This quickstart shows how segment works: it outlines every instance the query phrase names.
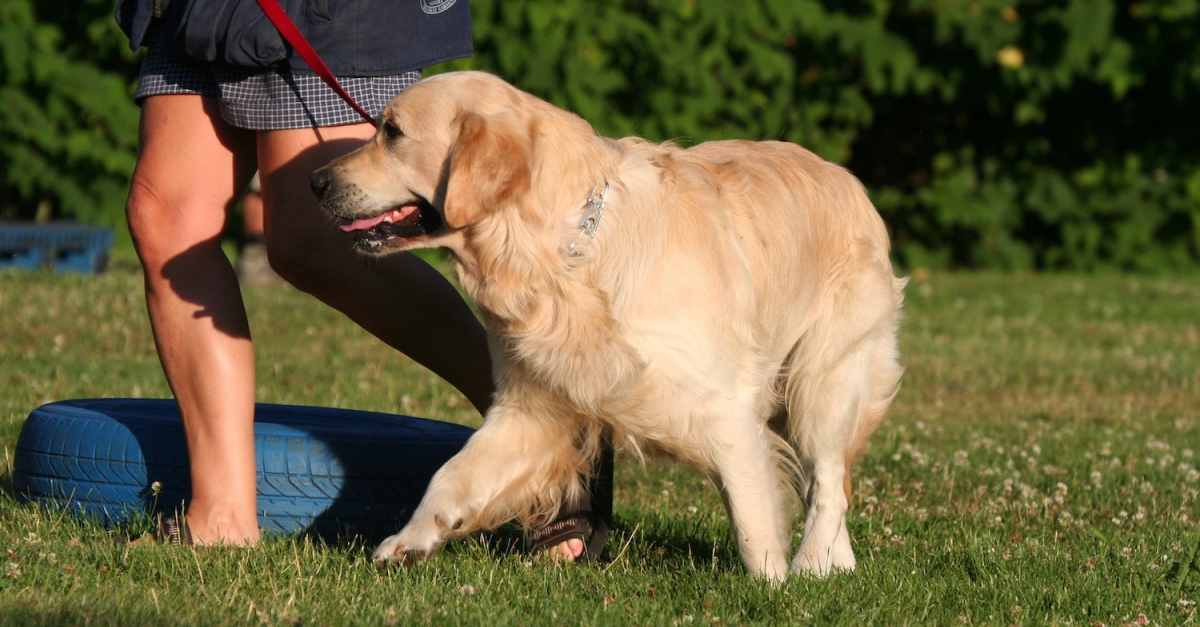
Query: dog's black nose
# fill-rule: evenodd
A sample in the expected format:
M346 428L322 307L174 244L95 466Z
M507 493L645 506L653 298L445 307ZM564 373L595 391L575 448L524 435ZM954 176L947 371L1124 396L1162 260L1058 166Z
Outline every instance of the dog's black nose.
M328 169L323 168L314 172L310 177L310 185L314 193L318 199L324 199L332 181L332 175Z

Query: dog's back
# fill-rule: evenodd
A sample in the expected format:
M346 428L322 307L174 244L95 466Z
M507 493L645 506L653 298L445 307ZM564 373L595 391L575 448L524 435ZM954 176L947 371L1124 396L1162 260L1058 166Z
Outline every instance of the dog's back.
M852 342L878 324L895 319L900 302L889 257L889 240L885 225L860 182L849 172L792 143L732 140L708 142L686 149L635 142L626 145L656 167L657 191L631 190L628 202L645 204L633 212L650 217L625 217L639 223L626 226L623 237L663 242L641 252L669 276L687 276L691 294L712 297L742 288L738 281L746 280L753 292L734 296L732 305L746 308L730 315L754 319L757 328L755 342L770 353L769 361L780 363L804 333L830 316L855 329L846 329L844 343Z

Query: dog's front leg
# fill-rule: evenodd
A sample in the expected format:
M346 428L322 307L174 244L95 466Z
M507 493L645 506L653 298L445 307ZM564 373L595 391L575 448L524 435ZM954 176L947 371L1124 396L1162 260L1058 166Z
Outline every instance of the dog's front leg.
M576 480L580 460L572 421L530 417L524 412L497 403L489 413L484 425L468 441L465 447L435 474L421 502L408 523L399 533L386 539L374 552L372 561L410 563L430 559L447 540L501 524L515 517L528 514L533 506L564 492L570 481Z
M779 524L784 520L782 499L773 469L770 447L763 437L765 427L758 425L751 417L740 421L728 420L723 426L719 438L715 438L713 456L720 478L722 493L731 519L742 560L751 575L777 581L784 579L788 573L786 530Z

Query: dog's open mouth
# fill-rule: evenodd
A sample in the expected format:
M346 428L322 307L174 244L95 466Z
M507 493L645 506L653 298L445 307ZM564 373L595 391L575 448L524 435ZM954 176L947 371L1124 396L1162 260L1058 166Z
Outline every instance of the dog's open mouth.
M442 221L437 211L424 200L419 200L404 204L371 218L358 219L340 226L341 231L353 234L358 247L368 250L376 249L390 240L409 238L413 238L432 233L442 226Z

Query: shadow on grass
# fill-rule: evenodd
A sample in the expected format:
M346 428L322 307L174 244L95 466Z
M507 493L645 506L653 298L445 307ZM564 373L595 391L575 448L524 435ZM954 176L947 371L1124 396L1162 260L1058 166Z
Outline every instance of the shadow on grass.
M608 551L614 559L627 560L631 563L669 570L690 569L708 569L720 571L742 570L742 566L728 524L717 523L711 516L703 515L688 519L672 518L657 512L633 509L622 512L618 502L613 534L608 543Z
M601 568L623 562L640 569L675 571L688 570L705 570L721 572L741 572L743 568L731 536L711 529L712 521L705 519L681 523L651 512L635 511L624 514L619 511L619 505L603 556L591 564ZM451 559L476 555L485 560L500 561L511 559L538 561L541 556L527 549L522 528L514 522L493 530L474 533L464 538L450 541L441 550L438 556ZM353 531L345 531L333 537L306 534L307 539L333 550L361 553L367 559L378 543Z

